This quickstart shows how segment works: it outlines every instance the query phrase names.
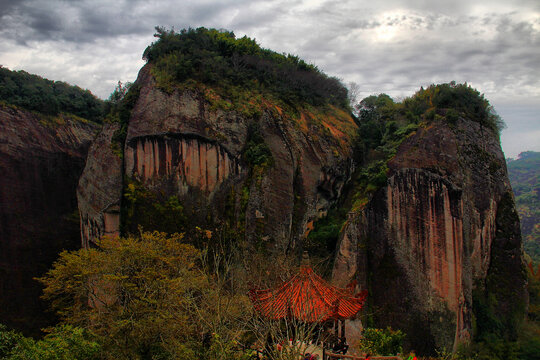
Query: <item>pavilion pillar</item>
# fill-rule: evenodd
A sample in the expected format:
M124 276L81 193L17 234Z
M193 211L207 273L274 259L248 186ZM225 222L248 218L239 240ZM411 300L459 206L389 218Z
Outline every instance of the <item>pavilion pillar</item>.
M341 322L341 337L344 338L346 337L345 332L345 319L342 319Z

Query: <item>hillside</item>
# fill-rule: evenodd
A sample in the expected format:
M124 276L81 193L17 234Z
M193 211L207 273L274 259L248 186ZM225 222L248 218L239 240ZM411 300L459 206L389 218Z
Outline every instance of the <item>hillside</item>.
M36 75L30 74L24 71L12 71L6 68L0 67L0 102L9 105L18 107L50 116L56 116L62 113L71 114L84 119L99 123L103 121L104 102L96 97L88 90L84 90L77 86L70 85L64 82L48 80Z
M507 164L510 182L511 182L515 197L516 205L520 217L522 234L526 253L531 256L532 260L536 263L540 263L540 153L529 151L520 154L517 159L507 159Z
M490 337L492 325L482 319L495 317L500 332L495 336L514 338L525 307L526 296L519 230L499 140L502 122L483 95L466 84L449 83L431 86L398 103L383 94L365 98L357 107L358 118L350 116L345 87L298 59L262 49L250 38L237 39L233 33L201 28L175 32L158 29L158 40L145 51L146 64L116 110L111 113L106 126L92 147L78 190L84 245L91 248L104 235L138 234L139 229L181 232L197 246L213 244L200 235L203 228L220 244L241 254L240 266L250 269L261 267L260 258L279 259L285 255L293 260L307 249L325 274L333 272L333 280L343 286L355 280L359 290L368 289L370 308L376 314L365 319L370 325L395 327L407 330L407 344L425 353L433 353L435 348L450 348L477 336ZM512 303L496 294L515 293ZM271 278L278 276L267 268Z
M431 86L398 103L385 94L374 95L362 100L358 106L359 137L356 146L360 166L354 177L348 199L351 211L341 220L333 272L333 280L343 286L353 279L370 292L367 322L404 329L410 347L427 354L435 348L450 348L471 338L480 339L491 336L493 324L485 320L495 318L499 331L496 336L516 337L515 314L524 312L526 297L524 267L520 246L521 240L499 139L502 121L493 111L488 101L476 90L465 84L448 83ZM511 304L498 294L515 293ZM502 278L513 279L503 284Z

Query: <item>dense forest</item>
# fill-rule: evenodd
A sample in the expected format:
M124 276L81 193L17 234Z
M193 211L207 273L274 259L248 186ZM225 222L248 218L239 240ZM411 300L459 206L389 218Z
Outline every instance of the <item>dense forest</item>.
M171 91L175 86L200 83L211 85L220 96L233 101L233 105L240 100L246 100L260 96L278 99L288 104L296 104L307 103L313 105L323 105L328 103L344 108L348 108L347 90L338 79L325 75L314 66L293 55L280 54L260 47L256 41L245 36L238 39L233 32L204 28L184 29L179 32L158 27L155 35L158 39L145 50L143 58L154 65L153 73L158 83L164 89Z
M517 159L508 159L507 162L509 176L514 192L517 210L520 216L523 240L526 253L531 256L532 260L535 264L540 264L540 153L531 151L521 153Z
M84 90L77 86L72 86L65 82L48 80L36 75L30 74L24 71L12 71L6 68L0 67L0 102L48 115L57 115L61 113L68 113L92 121L99 123L103 121L104 102L96 97L88 90Z

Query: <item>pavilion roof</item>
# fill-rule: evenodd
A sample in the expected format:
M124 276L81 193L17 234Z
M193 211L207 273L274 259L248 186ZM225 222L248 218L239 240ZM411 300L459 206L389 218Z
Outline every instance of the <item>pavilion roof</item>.
M278 319L291 317L308 322L318 322L330 319L347 319L355 316L362 308L367 295L367 291L355 295L350 288L342 289L331 285L321 277L315 273L310 266L302 265L298 274L274 289L258 290L251 290L249 295L257 311L267 318Z

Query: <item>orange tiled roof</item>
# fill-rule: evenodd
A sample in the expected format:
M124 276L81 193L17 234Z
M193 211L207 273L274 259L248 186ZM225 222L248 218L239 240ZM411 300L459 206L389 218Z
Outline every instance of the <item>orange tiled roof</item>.
M349 289L341 289L328 284L325 280L313 272L312 268L308 266L301 266L299 273L276 289L256 290L251 290L249 295L257 311L267 318L278 319L292 316L297 319L308 322L323 321L329 319L344 319L353 317L362 309L368 291L356 295Z

